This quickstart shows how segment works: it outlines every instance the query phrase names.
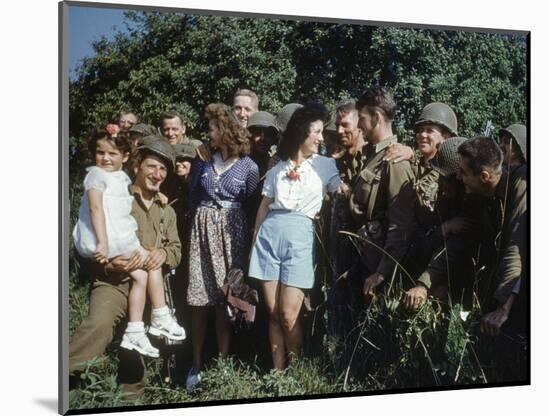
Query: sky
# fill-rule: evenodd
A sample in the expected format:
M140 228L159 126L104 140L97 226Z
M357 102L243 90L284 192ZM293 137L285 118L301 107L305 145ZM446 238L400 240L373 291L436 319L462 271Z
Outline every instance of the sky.
M98 8L71 6L69 9L69 58L70 76L72 80L75 76L75 69L81 62L84 57L89 57L95 55L92 46L92 41L98 40L103 36L113 40L113 36L116 31L125 31L123 10L107 8Z

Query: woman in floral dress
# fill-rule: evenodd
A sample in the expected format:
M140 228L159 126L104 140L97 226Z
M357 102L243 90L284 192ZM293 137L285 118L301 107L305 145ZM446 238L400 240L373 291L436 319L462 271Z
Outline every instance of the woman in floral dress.
M259 178L258 167L248 155L250 151L250 145L246 129L242 128L230 108L220 103L207 105L206 116L209 121L209 136L213 155L210 161L199 161L193 168L190 197L191 207L196 208L190 235L189 266L189 281L187 293L187 303L192 307L191 328L193 351L193 365L187 377L187 389L191 391L200 381L200 372L203 362L203 353L207 327L208 308L216 307L216 333L219 353L221 357L226 357L229 352L232 330L229 323L225 320L219 291L229 270L234 267L245 269L248 251L248 228L243 204L253 193L258 185Z

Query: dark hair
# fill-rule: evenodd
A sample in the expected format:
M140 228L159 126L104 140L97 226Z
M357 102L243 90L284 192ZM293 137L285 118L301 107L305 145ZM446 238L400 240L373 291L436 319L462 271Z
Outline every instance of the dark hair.
M480 136L470 139L458 147L458 152L467 162L469 169L476 175L480 174L482 170L490 170L493 172L498 173L501 169L503 158L502 152L497 143L492 138Z
M248 131L242 127L230 108L226 105L221 103L212 103L207 106L205 110L205 115L208 120L214 120L217 126L220 131L223 143L227 146L228 150L230 156L247 155L250 153L250 144Z
M91 158L94 159L97 146L97 142L104 139L107 140L120 151L123 155L131 152L131 145L128 133L122 131L115 135L110 134L107 130L103 128L99 128L92 131L89 136L88 143L88 150Z
M300 147L305 141L309 134L310 124L316 121L322 121L324 124L327 120L327 113L326 109L321 103L315 102L311 102L296 110L291 117L285 130L279 147L279 153L282 159L283 160L287 160L297 154Z
M337 104L335 111L336 114L342 117L355 111L357 111L356 104L357 103L353 100L347 100Z
M367 89L359 99L356 104L356 108L359 112L365 105L369 114L373 115L377 110L383 113L384 116L387 121L392 121L394 118L396 110L396 103L391 93L386 88L378 86L374 86Z
M280 142L280 133L275 127L271 126L249 126L247 128L251 135L252 136L262 131L264 132L264 137L270 140L269 144L276 145Z
M167 111L169 112L165 112L161 113L159 120L159 126L162 128L163 121L166 119L172 119L177 118L180 120L182 127L186 127L185 126L183 118L178 112L174 111Z

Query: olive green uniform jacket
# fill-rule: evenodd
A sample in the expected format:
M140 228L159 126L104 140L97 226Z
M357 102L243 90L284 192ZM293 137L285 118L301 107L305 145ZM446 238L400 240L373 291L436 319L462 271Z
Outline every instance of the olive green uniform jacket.
M92 279L88 315L80 324L71 337L69 344L69 374L85 369L84 362L104 353L112 341L114 329L120 321L126 317L128 296L130 285L130 277L122 274L106 274L103 265L91 261L87 269ZM181 260L181 247L177 232L175 211L169 206L164 207L157 195L151 207L147 209L138 193L134 193L134 198L131 214L136 220L138 226L137 235L142 246L148 248L156 248L161 247L166 253L166 265L171 268L176 267ZM141 392L147 380L142 358L136 352L120 349L118 380L126 391ZM164 240L160 237L164 232Z
M171 206L164 206L157 195L154 198L153 203L148 210L138 193L134 193L134 199L132 207L131 214L135 219L138 225L137 236L142 246L146 248L157 248L161 247L167 254L165 265L173 269L179 265L181 258L181 244L179 239L175 211Z
M342 234L341 231L351 232L355 232L356 228L351 215L349 201L349 195L336 193L330 196L330 212L328 218L330 222L330 229L328 239L332 276L332 282L339 278L341 274L350 269L357 259L356 251L353 244L348 235ZM361 149L358 149L355 154L351 154L346 151L342 156L336 159L336 164L341 180L352 188L359 173L364 160Z
M493 296L498 302L503 303L513 292L517 292L520 281L525 278L527 234L527 194L526 167L522 166L510 172L504 171L496 190L494 197L486 203L486 211L492 214L484 217L485 224L480 224L484 230L492 234L489 238L497 247L491 274L496 274ZM457 264L464 261L463 255L452 249L453 246L448 246L435 256L426 270L418 280L428 288L447 281L448 267L452 269ZM489 220L493 224L486 224Z
M353 156L346 151L340 158L336 159L337 168L340 174L340 177L345 184L352 186L355 179L362 169L364 161L364 157L360 148Z
M368 143L363 147L364 165L354 184L350 200L350 209L359 234L367 238L370 243L364 244L361 261L369 273L379 272L386 278L391 277L398 261L400 264L405 258L415 224L413 210L415 197L413 188L414 178L410 162L388 163L383 160L385 149L392 143L398 141L394 135L374 145Z
M438 196L438 189L439 173L435 170L423 163L421 159L413 164L413 171L415 175L415 180L413 186L415 193L415 217L420 228L425 232L429 231L432 227L440 222L436 211L436 207Z

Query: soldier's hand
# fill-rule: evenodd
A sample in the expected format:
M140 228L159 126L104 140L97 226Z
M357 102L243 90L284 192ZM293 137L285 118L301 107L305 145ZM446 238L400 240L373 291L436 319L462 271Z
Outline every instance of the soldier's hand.
M405 293L403 301L405 308L412 310L418 309L420 306L424 304L427 298L427 290L425 286L420 285L410 289Z
M109 263L105 266L105 270L109 273L128 273L132 271L137 269L141 262L140 257L138 250L136 250L129 256L131 257L119 256L115 257L109 261Z
M500 329L505 322L507 321L508 317L508 312L502 308L499 307L498 309L483 316L480 324L482 333L492 336L496 336L500 334Z
M155 270L161 267L165 263L167 255L165 250L161 248L155 248L150 250L150 252L143 265L143 269L147 271Z
M389 162L396 163L404 160L408 160L410 161L414 160L414 153L413 149L408 146L398 143L393 143L387 147L386 151L385 151L383 160Z
M346 196L346 197L348 196L350 192L350 188L346 183L342 183L338 188L336 192L339 194L342 194Z
M365 279L363 286L363 295L365 300L368 301L374 296L374 289L379 285L385 280L383 275L377 272L375 272Z

